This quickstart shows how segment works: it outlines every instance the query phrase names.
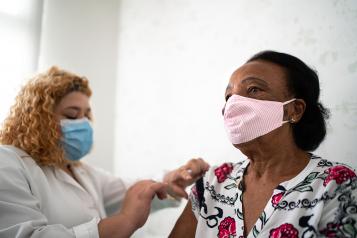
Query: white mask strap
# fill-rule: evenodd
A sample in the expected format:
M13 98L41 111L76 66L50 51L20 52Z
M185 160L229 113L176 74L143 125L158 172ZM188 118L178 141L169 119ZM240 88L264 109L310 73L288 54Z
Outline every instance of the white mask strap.
M294 98L285 102L283 102L283 106L284 105L288 104L296 100L296 98ZM286 121L283 121L282 124L288 123L289 121L290 120Z
M285 102L283 102L283 106L284 105L288 104L296 100L296 98L294 98Z

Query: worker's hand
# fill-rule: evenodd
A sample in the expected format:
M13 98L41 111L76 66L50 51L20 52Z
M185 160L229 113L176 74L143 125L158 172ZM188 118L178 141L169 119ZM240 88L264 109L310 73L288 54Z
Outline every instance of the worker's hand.
M209 169L209 164L200 158L196 159L192 159L186 163L187 164L166 174L164 178L164 183L168 183L168 192L170 196L177 198L183 197L187 199L188 195L184 188L192 184L205 174L204 173Z
M151 203L153 198L157 195L159 199L165 199L167 195L167 184L163 183L156 182L152 180L143 180L136 183L130 187L126 194L120 214L124 216L138 228L144 225L147 219L150 212Z

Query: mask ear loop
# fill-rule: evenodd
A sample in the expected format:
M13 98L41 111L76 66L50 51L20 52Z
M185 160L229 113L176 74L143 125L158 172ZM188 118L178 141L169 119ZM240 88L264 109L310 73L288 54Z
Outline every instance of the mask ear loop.
M284 105L288 104L296 100L296 98L292 98L292 99L285 102L283 102L283 106Z
M283 106L288 104L296 100L296 98L293 98L285 102L283 102ZM294 119L290 119L286 121L281 122L283 123L281 124L289 123L293 123L296 121Z

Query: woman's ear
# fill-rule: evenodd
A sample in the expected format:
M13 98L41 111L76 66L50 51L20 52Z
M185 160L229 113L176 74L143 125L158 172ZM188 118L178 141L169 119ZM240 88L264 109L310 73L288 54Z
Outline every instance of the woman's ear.
M297 99L291 103L293 104L292 105L290 113L289 119L288 119L290 123L296 123L300 121L304 113L306 108L306 104L304 100L302 99Z

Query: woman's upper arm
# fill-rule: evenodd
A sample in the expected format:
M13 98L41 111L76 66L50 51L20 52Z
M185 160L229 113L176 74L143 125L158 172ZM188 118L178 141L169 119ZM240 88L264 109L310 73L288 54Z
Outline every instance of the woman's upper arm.
M197 225L197 221L195 216L193 212L192 211L191 203L189 200L186 206L181 215L177 221L174 227L169 236L169 238L181 238L183 237L188 238L195 237L195 234Z
M328 192L326 192L323 211L319 223L318 229L321 235L325 236L332 235L335 237L357 237L357 177L354 171L346 167L340 166L334 170L340 170L337 177L331 180L324 179L327 184Z

